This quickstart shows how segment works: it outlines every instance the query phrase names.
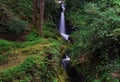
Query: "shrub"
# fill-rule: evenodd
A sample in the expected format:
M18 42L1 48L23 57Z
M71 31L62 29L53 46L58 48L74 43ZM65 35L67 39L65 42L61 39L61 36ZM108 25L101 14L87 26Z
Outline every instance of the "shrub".
M111 79L110 80L106 79L111 77L107 75L109 74L108 71L111 70L104 67L109 65L107 64L110 63L112 61L116 61L117 58L120 58L120 51L119 53L120 48L117 46L120 45L119 40L120 42L120 36L119 31L120 25L119 12L120 12L119 8L120 6L116 5L110 1L106 1L102 0L96 3L90 2L85 2L83 9L76 8L76 6L73 6L79 11L72 11L66 16L68 16L68 20L72 21L70 22L79 30L72 32L74 33L70 36L73 38L74 43L71 49L71 55L70 55L73 59L73 61L71 61L77 65L80 64L81 66L82 58L82 57L85 58L83 63L82 66L79 67L78 72L81 67L83 68L82 70L86 72L82 75L85 75L85 77L89 77L86 82L93 82L94 78L95 79L95 74L96 76L98 72L95 72L99 70L100 74L99 76L101 76L100 81L103 76L101 75L105 75L105 80L103 80L101 81L110 82L108 81L114 82L116 82ZM97 66L102 66L102 68L97 69ZM95 80L97 81L99 81L100 80ZM94 69L96 69L97 70L93 70ZM119 70L118 68L117 70Z
M20 66L17 66L6 70L8 70L0 71L0 81L2 81L2 82L13 82L15 80L19 79L20 80L24 79L24 77L26 77L28 75L28 76L33 76L31 75L32 73L31 73L32 71L34 71L34 67L36 66L35 60L34 60L34 57L31 56L31 57L29 57L25 60L23 64L21 64ZM31 72L30 71L31 71Z
M8 28L7 27L8 32L12 32L16 34L22 33L23 32L27 30L27 22L21 20L17 18L13 18L9 23Z
M34 41L38 38L40 38L39 35L38 31L34 29L26 36L27 41Z
M12 14L4 5L0 3L0 32L3 32L1 33L6 32L6 31L8 24L8 20L9 22L12 18Z
M11 42L0 39L0 54L2 51L6 51L10 49L13 45L13 43Z

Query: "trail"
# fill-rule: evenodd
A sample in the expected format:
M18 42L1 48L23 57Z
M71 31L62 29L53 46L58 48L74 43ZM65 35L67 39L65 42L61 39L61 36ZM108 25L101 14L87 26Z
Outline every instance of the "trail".
M2 64L0 66L0 70L2 70L10 68L16 66L18 66L23 63L28 56L32 54L36 54L37 55L39 51L43 51L45 47L49 47L53 45L49 43L45 44L36 44L32 46L28 46L24 48L20 48L13 50L12 50L8 53L11 53L7 60ZM3 56L5 54L4 52Z

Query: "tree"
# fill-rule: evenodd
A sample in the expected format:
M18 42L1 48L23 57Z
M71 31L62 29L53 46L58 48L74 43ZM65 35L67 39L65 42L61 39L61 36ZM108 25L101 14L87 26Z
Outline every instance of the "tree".
M34 0L33 5L34 9L33 14L33 23L34 27L37 27L37 8L38 10L37 2L39 1L35 0Z
M42 29L43 22L44 18L44 0L40 0L40 5L38 9L38 0L34 0L33 5L34 9L33 14L33 23L34 27L37 27L39 31L39 33L42 37L43 36ZM39 8L39 12L40 12L38 16L37 12ZM38 23L37 20L37 16L38 18Z
M44 0L40 0L40 8L39 21L39 32L41 36L43 36L42 29L43 22L44 18Z

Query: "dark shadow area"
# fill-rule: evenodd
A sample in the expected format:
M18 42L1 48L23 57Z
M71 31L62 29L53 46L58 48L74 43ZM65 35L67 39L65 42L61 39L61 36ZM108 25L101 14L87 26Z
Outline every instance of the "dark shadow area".
M66 64L66 69L65 70L68 75L70 79L70 82L84 82L84 78L82 74L78 73L78 72L75 67L71 66L70 60L69 63ZM62 56L62 59L65 59L66 58L66 54L69 56L70 52L68 51L67 50L65 55ZM63 68L64 68L64 67L63 66Z
M23 33L18 34L12 33L0 33L0 39L4 39L10 41L25 41L26 40L26 36L27 34L28 36L29 32L25 32Z
M78 74L77 69L76 71L75 67L70 66L70 64L68 64L67 69L67 73L70 78L70 82L84 82L84 79L82 75Z

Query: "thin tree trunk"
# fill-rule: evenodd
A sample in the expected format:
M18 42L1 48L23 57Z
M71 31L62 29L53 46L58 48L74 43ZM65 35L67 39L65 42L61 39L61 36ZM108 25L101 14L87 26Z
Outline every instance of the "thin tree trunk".
M39 31L41 36L43 36L42 29L44 17L44 0L40 0L40 13L39 26Z
M34 0L33 5L34 9L33 14L33 23L34 27L37 27L37 8L38 10L37 2L39 1L35 0Z

